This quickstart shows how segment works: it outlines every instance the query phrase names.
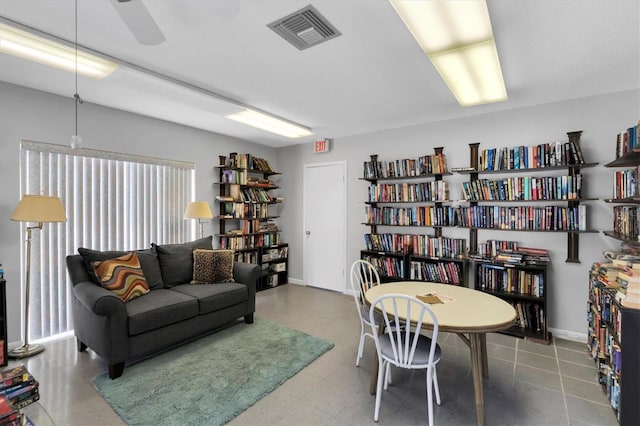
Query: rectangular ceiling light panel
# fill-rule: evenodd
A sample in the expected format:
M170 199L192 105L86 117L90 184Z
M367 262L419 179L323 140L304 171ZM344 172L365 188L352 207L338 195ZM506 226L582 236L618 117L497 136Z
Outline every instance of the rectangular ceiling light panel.
M10 26L0 22L0 52L20 57L29 60L71 72L76 72L76 65L78 74L97 79L101 79L109 75L119 67L117 63L77 50L77 66L76 62L76 49Z
M508 100L487 7L485 0L456 1L440 0L390 0L396 11L432 62L451 91L462 106L468 106Z
M310 129L293 123L288 122L264 113L249 109L246 109L238 113L225 116L232 120L273 133L289 138L298 138L313 135Z

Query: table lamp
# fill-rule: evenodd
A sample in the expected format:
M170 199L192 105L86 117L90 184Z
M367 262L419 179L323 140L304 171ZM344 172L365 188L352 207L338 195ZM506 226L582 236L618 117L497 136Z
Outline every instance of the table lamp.
M184 219L197 219L200 226L200 230L201 238L203 238L203 226L204 224L203 219L212 219L213 215L208 202L204 201L197 201L189 203L187 207L184 214Z
M67 220L63 205L59 197L40 195L24 195L10 218L12 221L29 222L36 222L37 226L26 226L26 232L27 236L26 241L25 291L24 328L24 344L8 352L9 357L14 358L23 358L35 355L43 351L44 346L36 344L29 344L28 340L29 330L29 310L30 288L31 241L33 229L43 229L43 223L54 222L64 222Z

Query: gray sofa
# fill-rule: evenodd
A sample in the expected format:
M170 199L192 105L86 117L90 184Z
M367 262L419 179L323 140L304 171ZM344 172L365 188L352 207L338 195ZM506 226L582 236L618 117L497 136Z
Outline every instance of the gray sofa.
M72 304L74 327L78 350L83 353L88 347L106 361L111 380L121 376L126 362L141 358L201 336L241 317L248 323L252 323L255 306L256 283L261 273L260 266L246 263L233 263L233 282L212 284L189 284L193 271L192 251L196 248L211 248L211 236L191 243L154 246L150 249L136 251L143 272L150 288L149 293L125 302L95 281L90 261L111 259L128 252L102 252L79 248L80 255L71 255L66 258L68 271L73 285Z

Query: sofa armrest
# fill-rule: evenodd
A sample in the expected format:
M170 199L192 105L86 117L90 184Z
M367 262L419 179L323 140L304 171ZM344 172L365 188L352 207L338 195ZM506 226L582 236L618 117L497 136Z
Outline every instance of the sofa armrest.
M257 281L260 277L261 273L261 269L259 265L255 264L240 262L234 262L233 271L233 277L236 282L243 283L248 285L250 284L255 287L257 285Z
M257 285L262 272L260 265L241 262L234 262L233 275L235 282L247 285L249 291L248 308L249 313L255 312L255 297Z
M126 317L126 309L123 301L110 291L97 285L93 282L85 281L76 284L73 288L74 295L86 309L98 315L107 316L121 315Z

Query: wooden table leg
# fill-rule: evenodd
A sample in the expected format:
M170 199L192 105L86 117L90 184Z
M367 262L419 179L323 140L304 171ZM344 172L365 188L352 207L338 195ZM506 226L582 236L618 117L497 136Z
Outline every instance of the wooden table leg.
M477 419L477 424L480 426L485 426L484 406L483 397L483 382L482 378L483 372L483 358L482 351L483 353L482 343L484 333L469 333L471 347L470 351L471 355L472 373L474 385L475 400Z

